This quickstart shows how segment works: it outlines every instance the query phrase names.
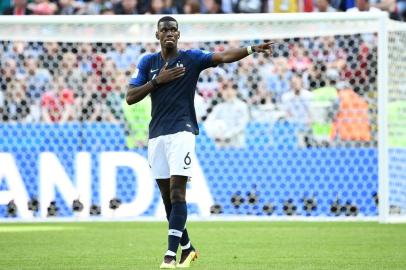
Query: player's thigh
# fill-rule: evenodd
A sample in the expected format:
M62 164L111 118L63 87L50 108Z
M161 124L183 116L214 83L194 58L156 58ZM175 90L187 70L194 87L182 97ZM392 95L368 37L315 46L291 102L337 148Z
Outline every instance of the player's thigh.
M164 203L170 203L170 179L156 179L157 184L159 188L161 195L162 198Z
M155 179L166 179L170 178L170 173L169 166L167 158L165 142L165 136L161 136L156 138L150 139L148 142L148 159L149 165L151 169L152 177Z
M168 144L167 149L169 167L171 176L175 175L192 177L192 169L195 163L195 134L188 132L180 132L172 135Z

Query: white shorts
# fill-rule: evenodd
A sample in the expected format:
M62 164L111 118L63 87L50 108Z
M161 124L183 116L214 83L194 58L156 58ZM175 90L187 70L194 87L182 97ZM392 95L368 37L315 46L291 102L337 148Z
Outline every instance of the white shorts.
M154 179L167 179L174 175L186 176L191 177L192 175L192 167L195 161L193 159L195 156L195 136L192 132L183 131L174 134L164 135L148 140L148 161L151 169L152 175Z

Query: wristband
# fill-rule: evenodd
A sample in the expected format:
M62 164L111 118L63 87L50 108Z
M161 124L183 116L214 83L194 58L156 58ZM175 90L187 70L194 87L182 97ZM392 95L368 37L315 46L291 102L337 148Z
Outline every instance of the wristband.
M254 53L254 51L252 47L253 46L248 46L247 49L247 53L250 55Z
M157 88L158 86L158 84L155 78L151 80L151 82L154 88Z

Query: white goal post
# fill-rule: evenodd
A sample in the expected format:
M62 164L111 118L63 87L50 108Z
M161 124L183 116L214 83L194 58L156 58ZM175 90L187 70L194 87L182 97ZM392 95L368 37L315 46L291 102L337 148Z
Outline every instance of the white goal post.
M224 40L243 40L322 36L341 35L359 33L369 33L382 31L381 26L388 23L387 13L373 12L375 13L308 13L286 14L228 14L198 15L173 15L179 22L182 35L182 41L186 42L199 41L215 41L220 38ZM156 40L153 34L156 30L156 24L161 15L122 16L112 15L95 16L81 15L74 16L63 15L59 16L0 17L0 39L7 40L53 41L66 42L110 42L114 41L127 42L155 42Z
M384 223L396 221L406 221L406 148L405 141L406 133L401 126L406 126L406 91L406 24L391 21L385 12L371 12L369 13L307 13L285 14L232 14L210 15L174 15L180 24L181 42L229 40L258 40L294 38L306 38L324 36L364 34L377 34L378 38L378 81L377 124L378 128L377 143L378 150L379 210L378 220ZM162 15L120 16L0 16L0 41L30 41L45 42L49 41L66 42L99 42L103 43L122 42L156 42L155 35L157 21Z

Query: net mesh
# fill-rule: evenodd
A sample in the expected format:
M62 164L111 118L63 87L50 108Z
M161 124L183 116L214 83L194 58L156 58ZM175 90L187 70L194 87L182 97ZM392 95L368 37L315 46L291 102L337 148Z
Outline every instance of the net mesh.
M197 138L197 156L214 203L211 209L212 214L335 216L376 216L378 199L377 126L377 35L373 33L347 34L304 37L296 31L297 36L289 38L273 37L275 43L272 55L255 54L235 63L222 65L203 71L197 84L195 105L201 133ZM64 42L62 37L59 42L2 40L0 44L1 67L0 86L0 151L13 154L30 199L39 197L39 181L38 154L45 152L54 152L71 178L75 175L74 155L79 152L90 152L95 161L92 165L91 202L95 214L100 203L100 178L98 155L105 151L134 151L146 157L146 146L151 103L148 98L133 107L125 103L126 86L141 57L147 53L160 51L158 44L153 42L132 43L118 42ZM391 204L401 208L405 206L404 192L404 141L400 140L404 124L404 81L392 79L390 87L393 97L390 111L395 112L390 125L392 151L391 164ZM233 47L252 45L264 41L216 37L220 40L179 43L181 49L197 48L217 52ZM117 171L117 198L128 203L143 191L136 189L137 176L125 166ZM403 69L401 46L405 34L391 34L391 55L391 73ZM56 190L55 194L56 216L72 216L72 205ZM151 205L142 215L154 215L161 197L156 187ZM6 181L0 177L0 192L10 188ZM9 216L8 208L5 204L0 207L0 216ZM189 213L198 213L198 207L189 203Z
M373 33L380 27L379 14L360 14L349 17L345 14L312 14L285 16L256 15L232 16L179 16L183 42L178 46L183 49L196 48L218 52L231 47L248 46L271 38L275 43L273 55L254 54L237 63L222 65L202 72L197 85L195 104L201 133L197 139L197 153L203 174L214 202L210 212L217 214L332 216L376 216L378 203L377 102L377 35ZM135 106L125 105L126 86L140 59L144 54L160 50L153 36L158 16L113 17L63 17L8 19L0 21L0 154L10 153L14 158L29 198L40 197L39 154L46 152L55 153L71 179L78 173L74 158L78 152L89 152L92 156L91 179L91 211L97 214L100 210L100 152L132 151L146 157L146 140L151 104L148 98ZM389 33L389 101L388 105L389 151L389 197L390 213L404 215L406 207L405 140L405 54L403 48L406 43L404 25L396 24ZM137 190L139 178L131 169L120 167L117 171L116 196L122 202L130 202L144 190ZM5 195L7 190L15 188L6 177L15 171L0 166L0 216L9 216L13 198ZM61 190L55 189L55 204L50 206L58 216L72 216L72 202L66 200ZM152 203L143 215L150 216L156 213L160 199L159 191L155 188ZM197 205L189 204L189 213L200 213Z
M389 157L389 213L393 216L406 216L406 66L405 62L406 58L406 53L403 48L406 43L406 31L399 31L397 32L389 32L389 82L388 107Z

